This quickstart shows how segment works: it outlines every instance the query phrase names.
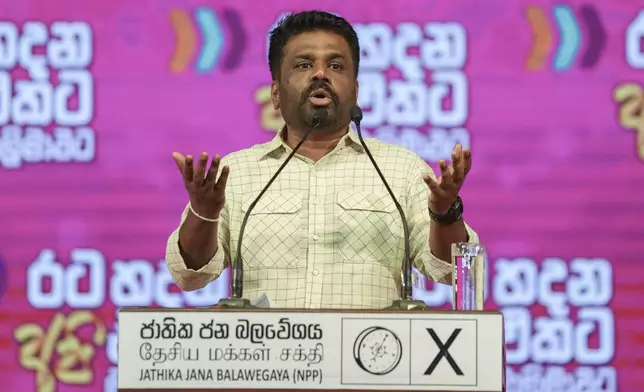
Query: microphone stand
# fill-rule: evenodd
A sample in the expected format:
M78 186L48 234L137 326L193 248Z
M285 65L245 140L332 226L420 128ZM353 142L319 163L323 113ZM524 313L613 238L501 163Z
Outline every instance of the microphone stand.
M235 308L255 308L248 299L242 298L243 292L243 262L241 256L243 235L251 212L264 194L277 177L307 139L313 130L325 121L328 115L328 110L319 108L314 111L312 122L312 126L288 156L248 208L243 218L239 234L235 259L231 266L231 278L230 283L232 296L229 298L224 298L219 301L217 306Z
M412 273L412 265L410 251L410 236L408 224L403 210L390 187L367 146L362 136L360 123L361 123L363 116L362 110L356 105L351 112L351 119L355 124L360 142L380 178L394 202L402 221L404 241L404 256L402 274L402 298L393 301L392 305L386 308L389 310L424 310L428 308L423 301L413 300Z

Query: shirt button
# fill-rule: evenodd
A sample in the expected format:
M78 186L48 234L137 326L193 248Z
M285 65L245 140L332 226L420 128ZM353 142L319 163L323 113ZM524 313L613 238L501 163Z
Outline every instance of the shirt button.
M319 235L314 235L313 238L315 241L319 240L320 236L319 238Z
M318 276L319 275L319 271L317 270L313 270L312 273L314 276Z

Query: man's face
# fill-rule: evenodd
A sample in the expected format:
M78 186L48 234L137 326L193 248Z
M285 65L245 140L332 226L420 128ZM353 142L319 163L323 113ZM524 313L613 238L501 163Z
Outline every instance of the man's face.
M312 125L313 110L317 108L324 108L329 112L326 121L318 126L319 129L335 130L350 123L350 112L352 107L357 104L357 82L355 78L355 70L349 46L343 37L334 33L320 30L303 33L291 38L284 47L284 55L278 80L272 83L272 97L274 108L280 111L286 123L298 127L307 127Z

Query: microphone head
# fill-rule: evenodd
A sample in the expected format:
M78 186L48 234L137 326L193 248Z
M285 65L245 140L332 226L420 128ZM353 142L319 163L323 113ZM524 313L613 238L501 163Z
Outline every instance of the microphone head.
M359 106L355 106L351 109L350 116L351 114L351 119L354 123L359 124L363 118L363 113L360 107Z
M312 120L312 124L314 128L318 127L319 126L325 122L328 116L328 110L325 108L315 108L313 112Z

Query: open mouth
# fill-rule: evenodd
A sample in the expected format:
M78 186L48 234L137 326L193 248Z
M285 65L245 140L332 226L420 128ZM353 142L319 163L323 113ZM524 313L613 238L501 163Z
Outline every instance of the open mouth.
M309 95L309 101L312 105L317 106L327 106L331 104L332 100L330 94L326 90L322 89L318 89L314 91Z

